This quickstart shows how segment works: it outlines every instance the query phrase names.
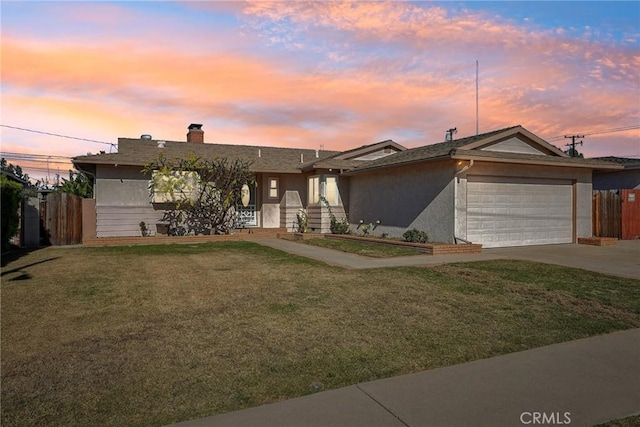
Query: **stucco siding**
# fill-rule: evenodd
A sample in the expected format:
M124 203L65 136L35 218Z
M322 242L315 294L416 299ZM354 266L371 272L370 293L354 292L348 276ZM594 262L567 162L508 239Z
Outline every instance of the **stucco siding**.
M282 191L280 202L280 219L279 226L293 232L296 229L297 219L296 215L303 207L306 201L306 184L307 186L306 176L302 174L291 174L287 175L283 175L281 183Z
M297 231L297 214L303 210L303 206L299 191L290 190L286 190L280 205L280 227L285 228L290 231Z
M349 220L353 228L357 228L361 221L365 224L374 224L375 229L370 233L375 236L385 233L392 237L401 237L406 230L416 228L427 232L432 241L453 242L454 224L454 161L449 161L416 164L405 167L397 167L349 176Z
M576 238L581 237L592 237L593 228L592 219L592 203L593 195L591 182L578 181L574 184L576 188L575 194L577 199L575 203L576 209L575 216L576 214ZM592 176L589 173L589 178Z

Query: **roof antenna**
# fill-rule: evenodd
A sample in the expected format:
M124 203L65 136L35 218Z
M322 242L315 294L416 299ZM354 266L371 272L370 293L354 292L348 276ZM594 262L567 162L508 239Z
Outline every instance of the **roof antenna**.
M457 133L457 128L451 128L446 131L445 141L448 142L453 140L453 135Z
M476 135L480 134L479 133L479 93L478 95L479 87L479 62L480 61L476 60Z

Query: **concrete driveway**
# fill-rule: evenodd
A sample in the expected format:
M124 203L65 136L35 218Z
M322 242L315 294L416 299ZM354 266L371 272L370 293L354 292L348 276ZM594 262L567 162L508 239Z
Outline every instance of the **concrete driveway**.
M617 246L610 246L606 247L571 244L504 248L484 249L482 254L499 258L521 259L579 268L606 274L636 279L640 279L640 240L618 241Z
M484 249L480 254L448 255L433 256L429 255L420 255L390 258L372 258L325 248L308 245L287 240L274 238L254 238L247 240L293 254L324 262L330 265L355 269L364 269L405 266L427 266L459 262L468 262L501 259L520 259L579 268L606 274L636 279L640 279L640 240L626 241L619 241L617 246L601 247L597 246L570 244Z

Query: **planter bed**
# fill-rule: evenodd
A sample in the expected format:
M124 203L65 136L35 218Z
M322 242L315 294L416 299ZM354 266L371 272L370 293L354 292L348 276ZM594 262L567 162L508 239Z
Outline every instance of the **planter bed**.
M324 236L323 234L315 233L287 233L283 235L279 233L278 237L283 238L285 238L293 240L306 240L319 238L323 238Z
M325 233L324 238L342 240L350 240L383 245L407 247L419 250L431 255L463 254L474 253L480 253L482 249L482 244L457 244L435 243L419 243L407 242L396 240L346 235L326 234Z
M578 238L578 244L582 244L598 246L615 246L618 242L618 238L604 237L592 237L590 238Z

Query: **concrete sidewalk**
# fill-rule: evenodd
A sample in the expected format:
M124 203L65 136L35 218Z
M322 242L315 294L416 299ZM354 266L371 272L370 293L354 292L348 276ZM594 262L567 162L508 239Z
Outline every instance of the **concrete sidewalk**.
M448 367L366 383L212 417L174 424L181 427L264 426L326 427L331 426L512 426L537 424L534 419L547 420L546 425L592 426L607 421L640 413L640 328L549 346Z
M640 240L624 241L619 241L617 246L603 247L585 245L569 244L484 249L478 254L438 255L421 255L387 258L372 258L277 238L253 238L247 240L293 254L324 262L329 265L355 269L364 269L405 266L427 266L458 262L467 262L500 259L520 259L579 268L600 273L636 279L640 279Z

